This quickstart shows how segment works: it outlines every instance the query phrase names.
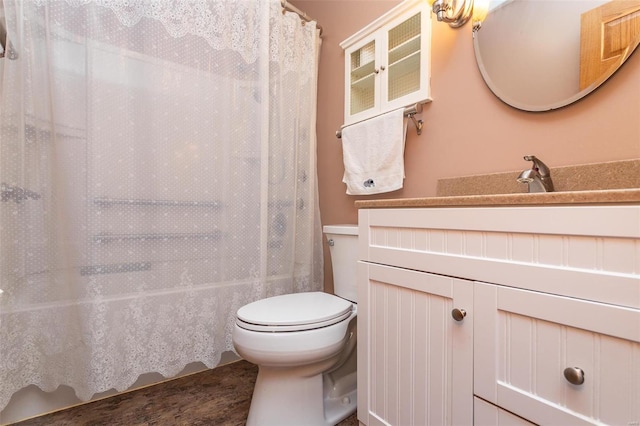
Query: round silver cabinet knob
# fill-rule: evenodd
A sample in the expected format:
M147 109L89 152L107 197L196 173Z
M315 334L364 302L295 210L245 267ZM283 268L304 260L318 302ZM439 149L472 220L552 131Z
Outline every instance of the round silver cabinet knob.
M577 367L568 367L563 372L565 379L570 383L576 385L580 385L584 383L584 371Z
M460 322L458 321L462 321L466 315L466 311L464 309L460 309L456 308L452 310L451 314L454 320Z
M328 245L330 246L334 246L335 243L333 239L329 239L328 241Z

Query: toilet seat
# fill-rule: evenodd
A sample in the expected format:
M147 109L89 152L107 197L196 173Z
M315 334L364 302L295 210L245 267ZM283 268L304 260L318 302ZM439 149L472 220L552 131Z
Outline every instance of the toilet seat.
M307 292L282 295L256 301L240 308L237 313L237 325L242 328L253 331L272 332L285 332L309 330L329 326L344 320L351 315L354 306L351 302L336 296L322 292Z

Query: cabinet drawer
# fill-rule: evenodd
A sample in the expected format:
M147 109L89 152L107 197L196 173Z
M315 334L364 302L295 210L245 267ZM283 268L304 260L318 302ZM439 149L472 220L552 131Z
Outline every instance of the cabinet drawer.
M474 334L474 386L476 395L538 424L590 424L597 423L631 425L640 423L640 310L487 284L477 283L474 289L474 309L475 313ZM566 368L576 368L575 372L582 372L584 380L582 384L571 384L563 373Z
M383 264L530 290L640 309L640 206L562 207L539 207L370 209L360 209L359 214L360 233L359 237L360 259Z

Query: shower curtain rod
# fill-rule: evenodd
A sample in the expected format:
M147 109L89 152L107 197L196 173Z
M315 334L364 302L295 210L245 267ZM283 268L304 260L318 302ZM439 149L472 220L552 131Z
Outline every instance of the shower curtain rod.
M292 5L285 0L280 0L281 5L283 9L284 10L296 13L300 16L300 18L307 22L315 21L316 22L316 26L319 30L320 32L320 36L322 36L323 29L322 26L317 23L317 21L309 16L307 14L296 7Z

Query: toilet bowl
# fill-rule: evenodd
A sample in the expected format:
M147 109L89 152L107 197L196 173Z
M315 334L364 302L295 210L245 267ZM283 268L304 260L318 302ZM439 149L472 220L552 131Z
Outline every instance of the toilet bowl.
M233 342L238 354L246 360L260 366L246 425L335 425L355 411L357 398L356 377L357 307L356 303L357 225L336 225L323 228L329 244L334 272L334 287L336 295L320 292L312 292L289 294L259 300L244 306L238 310L233 335Z

